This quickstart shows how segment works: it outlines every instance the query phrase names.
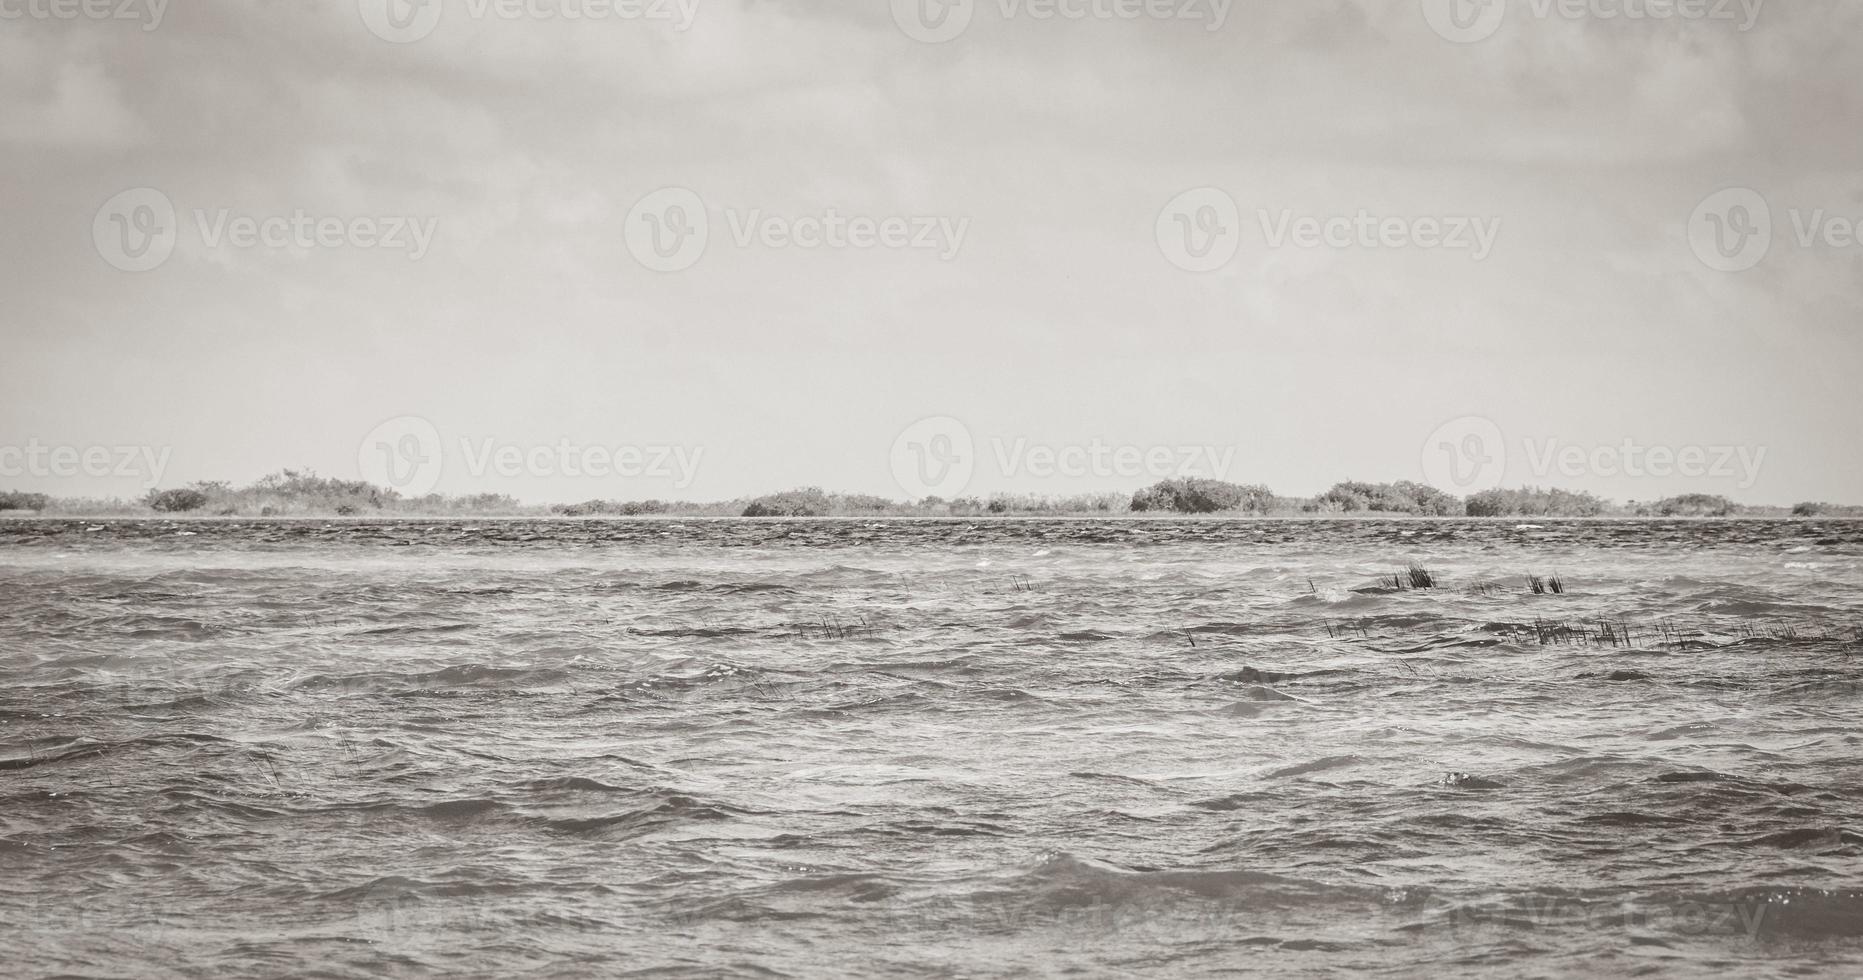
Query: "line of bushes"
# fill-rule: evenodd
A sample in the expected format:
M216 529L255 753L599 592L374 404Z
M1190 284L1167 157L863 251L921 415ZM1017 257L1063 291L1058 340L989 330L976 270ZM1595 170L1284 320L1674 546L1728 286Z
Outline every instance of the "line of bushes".
M1633 505L1633 513L1637 516L1723 517L1736 515L1742 511L1740 506L1724 496L1697 493L1674 496L1646 505Z
M1493 489L1470 495L1462 512L1470 517L1590 517L1602 515L1610 508L1608 502L1589 493L1528 487L1516 489Z
M47 494L15 491L0 491L0 511L11 510L42 511L51 505L51 499Z
M1167 479L1133 494L1128 508L1134 512L1159 511L1181 513L1247 512L1264 513L1274 505L1275 497L1267 487L1256 485L1245 485L1204 478Z
M321 477L310 471L282 470L239 489L224 481L203 481L176 488L153 490L136 502L58 499L39 492L0 491L0 510L94 515L147 513L263 516L384 514L627 517L661 515L773 517L876 516L964 517L993 515L1043 516L1133 513L1273 515L1330 514L1576 518L1607 516L1642 517L1787 517L1784 507L1744 507L1718 494L1683 494L1652 502L1617 504L1588 493L1530 487L1481 491L1464 500L1430 486L1409 481L1387 483L1341 482L1314 498L1278 498L1267 487L1200 478L1169 479L1131 493L1103 492L1056 497L1021 493L947 499L934 496L906 504L869 494L833 493L811 486L756 497L706 503L657 500L619 501L593 500L547 508L523 504L506 494L441 495L401 498L395 491L363 482ZM1802 502L1788 512L1795 517L1863 518L1863 507Z
M1819 502L1803 502L1794 506L1791 513L1794 517L1817 518L1863 518L1863 506L1851 505L1841 505Z
M1458 516L1464 513L1464 502L1459 498L1430 486L1409 481L1375 484L1349 481L1337 484L1302 508L1309 512L1363 512L1396 513L1430 516Z

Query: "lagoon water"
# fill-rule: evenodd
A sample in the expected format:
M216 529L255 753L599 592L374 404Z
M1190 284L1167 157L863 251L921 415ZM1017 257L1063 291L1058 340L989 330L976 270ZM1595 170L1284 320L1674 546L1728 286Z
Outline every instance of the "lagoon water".
M1838 522L1102 521L23 521L0 521L0 967L5 976L958 976L1374 972L1390 976L1791 976L1863 970L1863 525ZM1437 588L1390 590L1390 576L1415 561L1437 574ZM1565 593L1532 594L1526 575L1558 574Z

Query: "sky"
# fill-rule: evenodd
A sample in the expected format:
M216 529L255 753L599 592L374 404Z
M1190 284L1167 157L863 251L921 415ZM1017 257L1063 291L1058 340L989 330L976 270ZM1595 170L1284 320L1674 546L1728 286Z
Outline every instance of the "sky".
M893 497L1125 491L1170 475L1213 476L1311 495L1340 480L1425 480L1456 493L1534 483L1636 500L1701 491L1755 503L1863 500L1863 457L1856 451L1863 359L1863 6L1838 0L992 0L425 0L312 0L290 3L0 0L0 488L123 498L196 480L248 481L286 466L389 484L404 492L503 492L531 502L658 497L708 501L808 484Z

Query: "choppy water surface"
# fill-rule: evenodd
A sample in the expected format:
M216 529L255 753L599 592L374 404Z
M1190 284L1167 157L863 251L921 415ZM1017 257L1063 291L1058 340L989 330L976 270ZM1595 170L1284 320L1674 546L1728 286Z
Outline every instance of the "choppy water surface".
M1863 526L1839 523L706 521L417 523L8 521L0 529L0 971L13 976L745 975L840 976L1383 971L1542 975L1798 975L1863 966L1863 769L1859 765ZM1389 575L1415 562L1437 573L1438 588L1389 591ZM1554 572L1566 593L1532 595L1524 576Z

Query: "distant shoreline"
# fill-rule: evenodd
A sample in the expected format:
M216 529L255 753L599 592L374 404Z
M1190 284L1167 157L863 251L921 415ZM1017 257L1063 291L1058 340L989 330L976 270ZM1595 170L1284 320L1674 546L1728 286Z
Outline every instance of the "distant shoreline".
M1863 507L1808 501L1789 506L1747 505L1718 494L1686 493L1655 500L1617 502L1588 493L1541 487L1491 488L1462 497L1407 479L1384 483L1343 481L1314 496L1285 496L1262 485L1189 477L1169 479L1131 491L1101 491L1056 495L995 493L988 496L924 497L910 501L810 487L716 501L590 499L573 503L530 504L501 493L403 495L392 488L286 469L239 487L221 480L151 491L139 499L67 497L0 489L0 515L83 520L504 520L702 520L725 519L961 520L1144 520L1197 518L1237 520L1561 520L1863 518Z
M565 515L556 513L516 514L379 513L350 515L326 514L242 515L198 514L106 514L66 513L42 514L29 511L0 511L0 521L162 523L265 523L528 522L595 523L654 522L664 523L713 522L776 523L795 522L1052 522L1143 523L1176 521L1286 523L1416 522L1485 524L1511 522L1518 524L1557 523L1644 523L1658 521L1714 522L1863 521L1863 515L1795 516L1791 514L1677 515L1500 516L1428 515L1383 512L1272 514L1243 512L1191 513L1132 512L1124 513L934 515L877 514L753 517L713 514Z

